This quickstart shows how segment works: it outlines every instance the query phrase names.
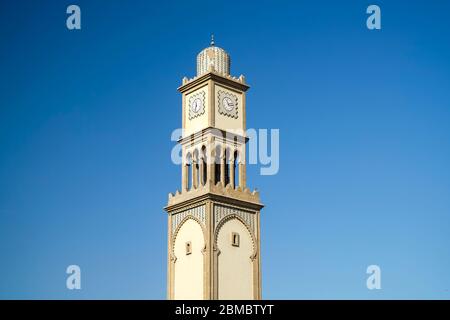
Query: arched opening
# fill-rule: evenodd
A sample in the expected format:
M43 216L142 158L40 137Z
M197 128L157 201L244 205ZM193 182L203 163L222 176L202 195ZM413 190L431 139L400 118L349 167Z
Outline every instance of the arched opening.
M202 146L201 151L201 184L204 185L206 184L207 178L207 162L206 147L204 146Z
M214 183L217 184L221 179L220 174L221 176L221 148L220 146L216 146L215 151L215 159L214 164L215 168L214 173Z
M195 189L199 186L199 153L197 149L193 152L193 163L192 184Z
M232 181L233 179L233 188L234 188L239 184L238 182L239 176L240 178L239 171L239 154L237 150L234 152L233 159L232 163L233 162L232 166L233 166L232 170L233 174Z
M192 188L192 157L190 153L188 153L186 157L187 176L186 179L186 189L189 190Z
M229 148L226 148L225 157L224 162L225 160L225 186L227 186L230 182L230 173L231 157L231 153Z

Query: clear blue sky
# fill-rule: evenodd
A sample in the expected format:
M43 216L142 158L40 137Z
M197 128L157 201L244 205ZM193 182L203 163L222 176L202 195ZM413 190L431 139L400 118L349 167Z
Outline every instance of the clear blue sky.
M248 128L280 128L280 172L274 176L260 176L258 164L249 168L248 185L259 188L265 207L262 212L262 245L263 297L277 299L344 298L427 298L450 299L450 28L448 19L450 4L446 1L177 1L1 1L0 19L0 298L113 298L164 299L166 287L166 215L163 210L169 193L180 187L180 169L170 162L171 131L181 125L181 99L177 90L183 76L194 76L196 54L209 44L210 32L216 35L216 43L232 55L232 75L245 74L251 87L247 101ZM68 31L65 25L67 5L78 4L82 12L82 31ZM76 264L82 268L82 290L68 291L65 286L67 265ZM382 267L382 290L369 291L366 287L366 267L372 263ZM379 4L382 14L382 31L369 31L366 27L367 5Z

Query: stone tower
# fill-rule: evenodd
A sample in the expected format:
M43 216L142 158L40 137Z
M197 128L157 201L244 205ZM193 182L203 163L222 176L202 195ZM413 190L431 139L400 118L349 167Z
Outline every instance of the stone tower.
M197 74L193 79L183 78L182 84L178 89L182 96L182 123L183 133L178 142L182 150L181 179L181 190L169 195L168 204L165 208L168 214L168 299L261 299L260 232L260 211L262 206L258 191L250 191L246 186L246 144L248 140L245 133L246 125L246 92L249 88L243 75L237 78L230 75L230 56L226 51L216 46L213 39L210 46L199 53L197 57Z

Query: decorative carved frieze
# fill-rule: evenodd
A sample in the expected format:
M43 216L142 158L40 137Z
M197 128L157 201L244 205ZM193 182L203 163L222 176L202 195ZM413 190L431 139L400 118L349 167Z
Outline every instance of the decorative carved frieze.
M180 212L172 215L172 235L176 231L178 226L187 216L191 216L197 219L202 225L202 227L205 227L206 222L205 221L205 205L200 205Z
M256 215L250 211L243 210L236 208L218 204L214 204L214 226L215 228L219 225L222 220L231 215L235 215L241 218L247 225L252 231L255 236L256 232Z

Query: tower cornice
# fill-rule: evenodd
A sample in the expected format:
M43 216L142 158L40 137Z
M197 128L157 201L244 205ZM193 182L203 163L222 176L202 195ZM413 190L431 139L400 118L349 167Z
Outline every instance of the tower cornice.
M225 76L218 74L213 71L207 73L189 80L186 78L183 79L183 84L177 90L182 93L187 91L208 80L212 80L216 82L239 90L245 92L251 87L245 83L245 79L242 75L238 78L230 76Z
M208 127L195 132L180 138L177 142L183 145L193 145L200 141L205 141L210 136L212 136L219 141L227 142L231 144L236 143L242 144L246 143L249 139L245 134L245 132L240 132L243 134L235 133L237 132L223 130L215 127Z

